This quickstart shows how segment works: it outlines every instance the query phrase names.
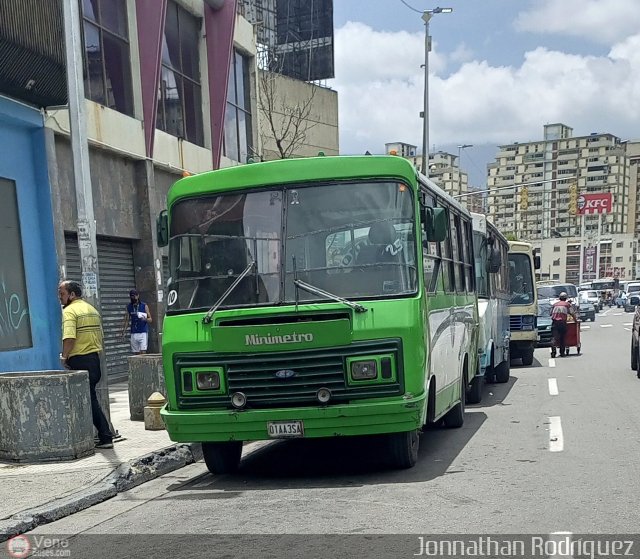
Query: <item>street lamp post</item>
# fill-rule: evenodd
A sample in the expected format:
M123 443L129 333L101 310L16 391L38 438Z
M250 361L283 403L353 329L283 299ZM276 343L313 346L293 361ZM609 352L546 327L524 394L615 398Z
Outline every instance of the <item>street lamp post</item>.
M458 194L462 194L462 190L461 159L461 154L462 150L474 146L471 144L463 144L457 146L458 150Z
M423 138L422 155L421 172L428 177L428 162L429 152L428 148L429 138L429 127L428 104L429 100L428 85L429 59L429 53L431 49L431 38L429 34L429 24L430 20L434 14L443 13L451 13L454 9L437 7L432 10L427 10L422 13L422 18L425 23L425 52L424 75L423 122Z

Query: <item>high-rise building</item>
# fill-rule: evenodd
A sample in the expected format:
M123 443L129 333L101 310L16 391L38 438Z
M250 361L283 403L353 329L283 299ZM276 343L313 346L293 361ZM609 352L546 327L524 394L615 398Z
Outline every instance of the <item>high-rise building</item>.
M501 145L495 163L488 165L488 179L490 218L502 232L515 234L520 239L534 241L556 237L581 237L581 219L570 212L570 193L573 185L578 195L589 193L611 193L613 201L612 213L601 216L585 215L585 230L587 235L598 231L603 235L633 233L637 230L636 205L637 187L630 179L630 159L627 153L627 143L610 133L593 133L587 136L574 137L572 128L560 123L544 125L544 138L539 141Z

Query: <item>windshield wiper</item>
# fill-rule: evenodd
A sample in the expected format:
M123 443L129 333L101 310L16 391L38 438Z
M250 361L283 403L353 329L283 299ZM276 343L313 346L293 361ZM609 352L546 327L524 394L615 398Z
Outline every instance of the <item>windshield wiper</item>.
M352 308L359 313L367 312L367 308L359 304L323 290L319 288L297 279L294 279L294 285L299 288L310 293L324 297L344 304Z
M237 278L222 295L211 308L203 318L203 324L208 324L212 322L213 315L216 311L233 291L242 280L251 272L252 268L256 265L256 261L251 261L247 267Z

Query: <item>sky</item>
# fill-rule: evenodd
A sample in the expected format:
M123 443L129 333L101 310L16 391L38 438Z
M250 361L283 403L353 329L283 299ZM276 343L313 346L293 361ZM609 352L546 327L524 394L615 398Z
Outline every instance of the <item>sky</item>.
M327 84L338 92L341 154L384 153L384 143L401 141L421 147L424 80L424 24L420 14L437 6L454 8L452 13L433 15L429 28L433 43L429 59L429 150L458 154L457 145L473 144L461 152L461 166L474 186L486 184L486 164L494 160L498 145L542 140L544 124L561 122L573 128L575 136L607 132L626 140L640 139L640 0L451 0L438 3L419 0L395 0L334 0L335 56L335 77Z

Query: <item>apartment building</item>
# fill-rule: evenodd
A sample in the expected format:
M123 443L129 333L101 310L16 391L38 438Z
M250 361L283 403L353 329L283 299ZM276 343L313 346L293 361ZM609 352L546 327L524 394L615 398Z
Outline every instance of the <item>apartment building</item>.
M594 133L587 136L574 137L572 128L563 123L545 125L543 140L524 143L516 143L500 146L495 163L488 165L488 180L490 217L500 230L515 234L518 238L537 242L554 237L581 238L581 219L569 212L571 186L576 185L578 195L588 193L611 193L613 198L612 213L603 216L589 215L584 217L586 234L616 235L634 233L638 230L637 205L638 187L636 166L632 178L631 153L637 163L638 155L630 144L609 133Z
M598 239L593 237L586 239L582 244L580 238L557 238L543 239L540 244L541 267L540 274L541 279L548 279L571 283L579 285L581 277L583 282L604 277L616 277L622 280L637 279L640 275L637 266L637 237L632 234L614 234ZM580 265L582 265L582 276L580 272ZM583 252L581 261L581 248Z
M88 136L93 224L83 220L78 211L67 101L63 0L5 0L0 30L0 141L4 150L0 162L0 194L5 202L1 213L6 232L1 241L4 263L0 280L0 371L57 369L59 365L60 308L55 295L59 278L84 280L80 243L88 243L87 230L94 227L97 241L97 292L103 317L107 371L111 376L126 373L129 344L119 336L130 288L137 287L154 316L149 351L156 351L164 310L164 286L169 274L166 249L156 247L155 218L166 206L166 195L171 185L186 173L198 173L255 159L275 157L260 105L257 22L246 18L246 2L231 0L87 0L79 2L82 34L85 110ZM277 89L291 104L313 100L307 118L313 121L291 155L338 154L337 92L308 81L292 79L290 74L309 74L314 57L300 45L287 73L277 75ZM317 3L295 0L295 10L287 10L287 0L278 0L278 30L287 25L287 13L304 14L307 5L318 11ZM279 105L277 118L286 118L286 105ZM327 54L330 43L321 45L327 62L334 59Z
M459 165L459 157L442 151L429 154L429 178L449 194L453 196L457 196L465 194L469 191L468 178L468 174L461 169ZM421 169L422 160L422 156L417 153L417 147L413 145L400 142L385 143L385 154L394 153L411 161L415 168ZM465 203L465 198L461 198L460 202Z

